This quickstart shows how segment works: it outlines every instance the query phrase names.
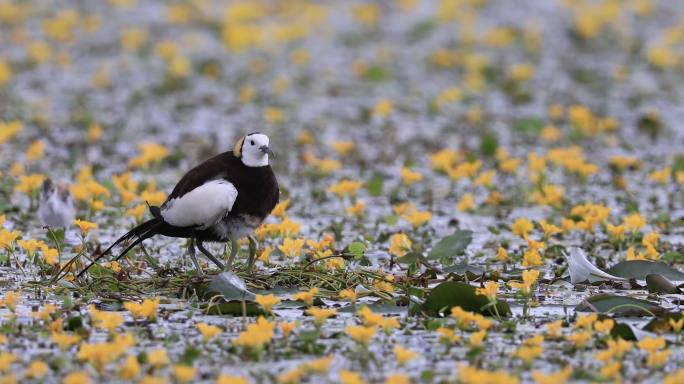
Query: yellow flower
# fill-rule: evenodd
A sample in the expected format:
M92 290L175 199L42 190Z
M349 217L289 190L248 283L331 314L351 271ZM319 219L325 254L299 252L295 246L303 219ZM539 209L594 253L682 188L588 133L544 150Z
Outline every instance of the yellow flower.
M365 382L358 373L345 370L340 371L340 383L343 384L365 384Z
M443 344L448 345L454 344L460 342L461 339L459 335L457 335L453 329L441 327L436 330L440 335L439 342Z
M523 255L523 261L522 263L523 267L528 267L543 266L544 263L540 254L537 248L528 248Z
M512 233L516 235L521 237L526 238L530 231L534 229L533 223L527 218L522 217L517 219L512 225L511 230L512 228Z
M262 348L266 343L270 342L274 335L273 330L275 326L275 322L268 322L264 317L259 317L256 323L248 324L246 331L240 333L234 343L236 346L249 347L258 350Z
M391 236L390 241L389 253L398 257L401 257L411 250L412 243L408 236L404 233L398 233Z
M205 323L197 323L196 327L202 335L203 337L204 342L207 342L212 339L218 335L222 332L222 329L217 326L211 325L209 325Z
M457 205L457 209L462 212L470 211L474 209L475 207L474 196L470 193L465 193L460 200Z
M40 380L46 376L50 372L50 368L46 363L42 361L37 360L30 363L26 370L26 374L27 378Z
M353 205L351 206L346 208L346 212L351 215L353 216L357 216L357 217L362 215L365 209L365 205L362 201L358 201Z
M9 122L0 122L0 144L2 144L13 138L23 130L23 125L21 121L16 120ZM2 69L0 69L0 72L2 72ZM0 77L2 76L0 73ZM1 79L0 83L2 83Z
M375 334L376 330L376 326L350 326L345 327L345 332L355 341L363 346L367 347L370 341Z
M461 363L458 367L458 381L464 383L490 383L513 384L518 384L518 378L502 371L492 371L484 369L480 370L474 367L467 366Z
M598 333L605 334L610 334L611 331L615 323L612 319L606 319L602 321L596 321L594 324L594 328Z
M76 219L72 223L77 226L80 230L82 236L86 236L90 230L91 230L98 227L99 226L95 223L92 222Z
M11 353L3 352L4 353L0 353L0 372L7 373L10 369L12 364L16 361L16 357L15 355Z
M283 240L283 244L277 248L286 256L292 258L298 257L301 255L301 251L304 245L305 241L304 239L295 239L287 238Z
M560 130L556 127L552 125L547 125L542 128L542 129L539 137L543 140L551 143L556 142L561 139L562 134Z
M124 302L124 308L130 312L131 312L134 317L144 317L150 320L156 319L156 315L157 308L160 302L160 298L156 298L151 300L146 298L143 303L131 302Z
M382 118L387 117L394 109L392 101L387 99L382 99L377 102L373 108L372 111L373 116L376 116Z
M357 295L354 289L350 288L348 288L339 292L339 297L344 300L347 300L353 303L355 303L357 298Z
M481 347L487 335L487 331L485 330L482 330L472 333L468 341L469 345L474 348L476 348Z
M511 67L510 72L510 77L515 81L521 82L525 82L531 79L534 75L535 69L533 65L527 64L516 64Z
M119 313L100 311L96 309L94 305L89 305L89 313L94 327L107 330L111 332L124 323L124 317Z
M0 58L0 86L3 86L9 82L12 76L12 71L10 66L6 60Z
M343 156L344 156L351 152L355 147L355 145L353 141L343 141L339 140L337 141L333 141L330 145L337 153L338 155Z
M647 359L647 365L651 368L658 368L663 366L668 360L671 354L671 350L664 350L662 351L658 351L650 352Z
M604 377L609 378L619 378L620 376L620 372L622 367L620 362L615 362L604 365L601 369L600 368L599 374Z
M497 260L504 263L508 261L508 254L505 248L499 246L497 250L497 255L496 253Z
M121 346L108 342L101 342L103 343L82 344L80 347L76 356L80 360L86 361L95 368L98 372L102 372L109 363L119 358L124 353L125 349Z
M559 338L561 334L562 320L558 320L556 321L550 322L546 324L546 337L551 340Z
M562 370L554 373L546 374L540 371L535 371L532 373L532 377L536 384L565 384L569 380L571 375L573 371L572 367L568 365Z
M286 214L286 211L289 207L291 201L290 199L286 199L286 200L279 202L274 208L271 213L274 217L284 218Z
M476 289L476 293L477 295L481 295L487 297L489 301L495 301L497 297L497 292L500 286L500 284L496 282L491 281L487 281L484 288L478 288Z
M147 353L148 358L148 362L151 366L156 367L160 367L169 364L169 360L168 355L166 349L160 348L154 350Z
M140 364L135 356L129 355L123 363L119 367L118 372L119 378L130 381L136 378L140 374L141 370Z
M33 239L28 239L30 240L18 240L17 243L21 248L27 252L27 254L32 255L39 249L43 247L46 247L45 243L41 241Z
M10 231L0 227L0 247L8 250L13 248L16 239L22 234L18 231Z
M322 326L326 319L330 317L335 316L338 312L334 309L325 309L317 307L310 307L304 312L307 314L315 318L314 322L317 327Z
M57 344L60 349L65 350L72 346L76 344L81 340L79 336L63 333L52 333L51 340L56 344Z
M329 369L329 367L333 360L335 356L330 355L323 357L318 359L312 360L303 364L302 368L303 368L307 371L317 373L326 373Z
M319 289L315 287L309 290L304 292L300 292L291 296L292 301L293 300L300 300L305 302L307 306L312 306L315 295L319 293Z
M401 216L402 218L412 224L413 228L417 228L428 222L432 219L432 213L428 211L413 211Z
M0 306L4 306L8 308L9 310L13 312L16 308L16 306L20 299L20 293L15 291L7 291L4 296L4 297L0 302Z
M15 190L26 194L30 195L39 188L42 183L44 179L44 176L40 174L29 174L31 175L19 176L19 183L15 186Z
M140 384L165 384L169 381L168 380L164 378L152 376L150 375L146 375L137 383ZM118 0L116 1L120 1L122 0Z
M492 185L494 178L496 175L496 171L494 170L488 170L490 171L485 171L481 173L480 174L474 181L474 184L482 186L489 187Z
M402 366L406 363L414 359L418 356L417 352L410 350L400 345L396 345L393 350L396 359L400 366Z
M518 348L512 355L520 359L527 365L531 364L532 362L542 354L544 350L542 346L527 346L525 345Z
M575 328L583 328L588 331L591 331L594 323L598 320L598 316L595 312L590 314L582 315L578 316L578 317L575 324Z
M281 330L286 338L290 335L298 323L294 322L281 322L279 326Z
M333 185L328 188L328 192L332 193L336 195L341 198L345 196L355 196L358 190L362 185L362 183L358 181L348 180L343 180L338 183Z
M178 383L182 384L190 382L195 378L196 372L195 368L185 365L175 365L173 368L174 377Z
M450 169L461 157L460 153L454 150L450 149L443 149L429 156L433 170L445 172Z
M36 140L31 143L26 152L26 157L28 161L38 160L44 156L45 148L45 143L40 140Z
M410 185L422 180L423 179L423 175L421 173L412 171L411 169L404 167L400 169L400 176L402 180L405 185Z
M522 159L513 157L506 159L499 164L499 168L503 171L511 174L515 173L521 164L522 163Z
M264 109L264 114L263 112L264 119L270 123L275 124L282 122L285 118L285 114L283 110L281 108L273 107L269 107Z
M638 213L633 213L623 218L623 225L630 231L638 231L646 225L646 220Z
M668 322L670 326L674 333L680 333L682 329L684 326L684 316L683 316L678 320L676 320L672 318L669 319Z
M138 221L141 221L145 213L146 209L146 205L144 204L139 204L131 208L126 211L126 215L134 218Z
M662 336L658 337L648 337L648 336L643 339L636 344L641 349L651 353L664 348L666 344L665 340Z
M541 205L556 206L556 207L561 205L564 197L564 188L554 185L548 184L544 184L537 190L533 191L530 197L530 201L536 204Z
M267 313L271 312L273 306L279 304L282 300L276 297L276 296L272 294L266 295L258 295L257 293L255 300L258 304L262 306Z
M147 37L147 33L145 30L135 27L127 27L122 33L120 39L121 46L126 50L130 52L137 51L144 43Z
M91 380L89 376L86 372L82 371L75 371L77 372L72 372L70 373L62 380L62 384L90 384Z
M606 225L606 229L610 236L614 239L619 241L623 240L625 231L626 231L626 227L624 224L620 225L613 225L609 223L607 224Z
M665 184L669 181L671 177L672 171L671 167L666 167L661 170L655 171L654 171L648 175L649 180L653 181L659 184Z
M579 332L576 332L565 337L571 342L578 348L583 348L588 342L591 338L592 333L590 332L592 331L583 331Z
M137 146L141 154L129 160L128 167L135 168L143 168L149 166L150 164L157 163L164 159L169 153L168 149L162 145L154 143L142 143Z
M540 273L538 270L530 269L531 270L526 270L522 272L522 276L523 282L514 282L512 281L507 284L512 287L520 290L523 294L528 295L532 292L532 286L536 283Z
M225 375L223 374L218 377L216 384L248 384L248 380L247 379L243 377L230 375Z

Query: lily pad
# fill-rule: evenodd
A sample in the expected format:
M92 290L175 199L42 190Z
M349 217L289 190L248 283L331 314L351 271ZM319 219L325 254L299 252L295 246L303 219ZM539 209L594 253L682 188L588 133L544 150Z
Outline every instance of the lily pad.
M615 323L615 324L610 333L613 338L621 338L627 341L636 341L637 339L636 335L635 335L634 331L630 325L625 323Z
M635 279L644 280L648 274L658 274L670 280L679 281L684 281L684 273L667 265L665 263L640 260L634 260L630 261L624 261L617 264L608 270L610 274L628 279L634 278Z
M666 278L660 275L656 274L650 274L646 276L647 289L650 293L663 294L674 294L679 293L682 291Z
M242 301L230 301L226 302L214 303L202 307L207 315L213 315L254 316L264 315L265 313L261 307L257 303L246 301L244 303L244 307Z
M453 234L442 239L433 247L428 256L429 259L445 259L462 254L471 242L472 242L473 232L469 230L459 230Z
M613 313L619 316L634 316L657 315L667 312L666 310L658 305L649 301L625 296L620 296L604 293L591 296L576 306L575 310L583 312Z
M468 284L450 281L440 284L431 291L422 307L425 312L434 315L441 313L448 313L452 307L459 306L465 310L475 312L481 313L485 315L495 315L494 307L487 307L488 299L484 296L476 294L476 288ZM505 301L499 300L496 306L499 316L508 316L512 314L509 305Z
M643 327L643 330L657 333L672 332L672 328L669 322L671 319L675 321L679 321L682 316L682 312L669 312L656 317L655 317L648 323Z

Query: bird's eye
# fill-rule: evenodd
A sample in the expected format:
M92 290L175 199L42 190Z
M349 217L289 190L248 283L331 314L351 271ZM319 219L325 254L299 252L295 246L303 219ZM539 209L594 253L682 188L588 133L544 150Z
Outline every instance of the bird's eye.
M250 142L250 143L252 146L256 144L255 143L252 139Z

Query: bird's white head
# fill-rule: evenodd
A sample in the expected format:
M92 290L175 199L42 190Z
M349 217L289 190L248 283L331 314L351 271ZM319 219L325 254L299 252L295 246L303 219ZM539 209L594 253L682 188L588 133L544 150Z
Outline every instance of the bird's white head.
M250 133L239 140L236 144L233 151L234 155L242 160L243 164L249 167L258 167L267 166L269 163L269 154L273 153L269 147L269 138L264 134L256 132L257 133Z

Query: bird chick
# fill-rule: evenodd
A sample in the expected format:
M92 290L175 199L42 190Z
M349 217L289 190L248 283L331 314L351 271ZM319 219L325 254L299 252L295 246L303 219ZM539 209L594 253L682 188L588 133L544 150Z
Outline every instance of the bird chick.
M71 224L75 216L74 202L68 189L65 185L53 182L49 177L42 184L40 189L38 215L39 219L44 226L56 228L62 227L66 228Z

